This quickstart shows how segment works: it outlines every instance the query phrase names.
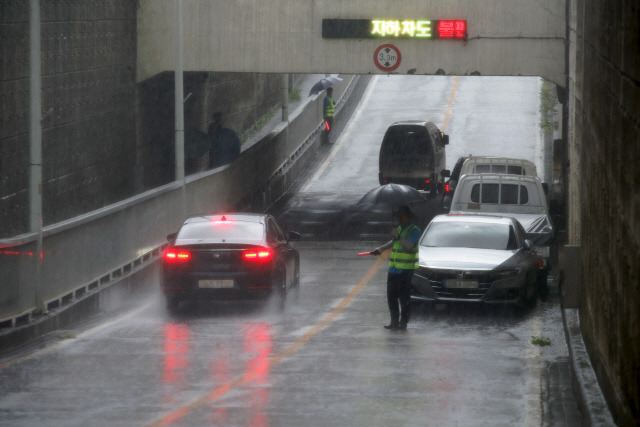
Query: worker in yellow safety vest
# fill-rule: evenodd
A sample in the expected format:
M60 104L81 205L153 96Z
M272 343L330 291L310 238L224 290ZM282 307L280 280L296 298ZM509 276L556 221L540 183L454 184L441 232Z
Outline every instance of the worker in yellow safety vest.
M390 324L383 326L387 329L406 330L410 317L411 280L414 270L418 268L418 241L420 237L420 229L412 223L413 214L409 206L401 206L396 213L400 225L391 232L392 240L372 251L371 255L378 255L386 249L392 248L387 280L387 298L391 319Z
M334 101L332 97L333 93L333 88L329 86L326 90L326 96L323 101L323 116L325 123L326 128L324 134L325 142L329 142L329 134L333 127L333 121L335 113L335 105Z

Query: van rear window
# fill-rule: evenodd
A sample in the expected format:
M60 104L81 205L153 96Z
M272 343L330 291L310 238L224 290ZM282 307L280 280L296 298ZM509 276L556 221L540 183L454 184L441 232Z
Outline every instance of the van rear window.
M392 128L388 130L383 141L381 152L381 156L402 156L406 157L423 156L431 153L431 146L429 136L424 128L412 126L413 127L402 127Z
M512 184L505 184L485 183L483 184L475 184L472 188L470 198L472 202L477 203L510 204L528 204L528 192L526 187L522 185ZM520 194L518 194L518 190L520 190Z
M501 187L501 204L518 204L518 185L510 184L503 184Z
M523 168L520 166L513 166L509 165L507 169L507 173L509 174L524 175Z
M488 184L476 184L472 187L471 198L471 202L482 203L499 203L499 184ZM482 194L480 199L480 191Z
M506 165L492 165L492 172L494 173L498 173L502 174L506 173Z
M510 174L523 175L523 169L521 166L517 166L500 164L477 164L475 167L475 173L479 173L481 174L486 173L505 174Z

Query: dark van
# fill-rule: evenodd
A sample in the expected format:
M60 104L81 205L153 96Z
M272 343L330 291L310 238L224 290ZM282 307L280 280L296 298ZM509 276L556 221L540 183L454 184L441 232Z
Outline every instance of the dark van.
M433 122L417 121L402 121L393 123L387 130L381 145L379 157L379 181L381 185L392 183L408 185L420 190L429 191L430 195L434 196L438 193L439 175L446 167L445 145L449 143L448 136L440 131Z

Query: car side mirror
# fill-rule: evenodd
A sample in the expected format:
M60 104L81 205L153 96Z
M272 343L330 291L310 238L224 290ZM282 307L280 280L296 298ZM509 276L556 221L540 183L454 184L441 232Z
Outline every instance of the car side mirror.
M172 233L168 235L167 234L166 239L171 242L175 241L176 237L177 237L177 233Z
M287 234L287 240L289 241L296 240L300 240L301 238L301 234L295 231L289 231Z
M442 144L444 145L448 145L449 143L449 135L442 133Z
M527 251L531 251L534 247L533 243L530 239L526 239L524 242L524 246L523 249Z
M440 174L443 178L446 178L451 176L450 170L446 169L443 169Z

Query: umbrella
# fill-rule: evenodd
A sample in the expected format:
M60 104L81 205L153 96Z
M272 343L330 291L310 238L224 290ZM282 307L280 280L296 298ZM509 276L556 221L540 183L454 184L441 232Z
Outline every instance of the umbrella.
M343 80L338 77L326 77L315 83L310 90L309 95L310 96L317 94L321 92L327 88Z
M370 235L386 234L387 228L392 226L395 221L395 212L401 205L407 205L412 209L417 221L416 225L422 226L423 218L427 218L427 199L417 190L410 186L392 183L380 186L369 191L353 206L347 209L344 217L347 224L358 232Z
M372 207L376 205L391 205L392 208L397 208L402 205L408 205L414 203L425 202L425 199L419 191L412 187L404 185L391 183L375 188L364 195L356 205L357 208Z

